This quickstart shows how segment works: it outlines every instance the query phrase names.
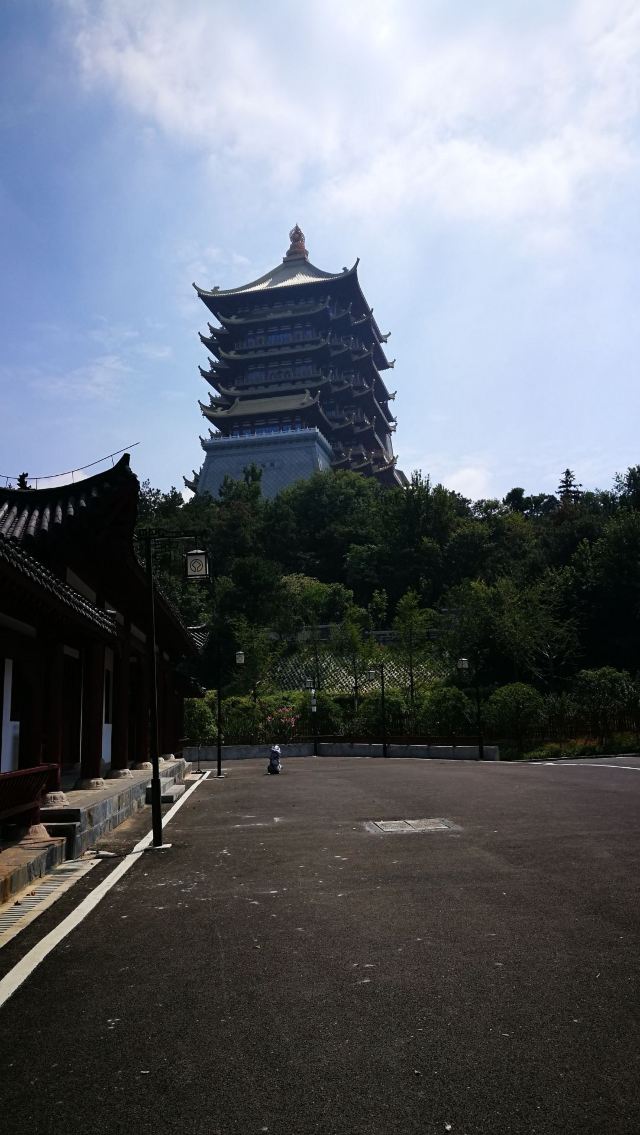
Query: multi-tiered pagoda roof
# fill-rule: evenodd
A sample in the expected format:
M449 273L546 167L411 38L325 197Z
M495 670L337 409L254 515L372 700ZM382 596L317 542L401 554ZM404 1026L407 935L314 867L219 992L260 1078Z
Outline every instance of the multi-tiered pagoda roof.
M397 470L391 439L397 423L389 406L396 392L390 392L382 374L393 367L384 350L388 335L380 331L357 278L358 262L338 273L326 272L309 262L303 231L297 225L290 233L290 246L280 265L246 285L229 289L193 287L216 320L200 338L209 353L208 367L200 372L212 388L208 402L200 403L201 411L214 428L203 447L211 453L211 440L237 438L248 439L315 429L321 433L332 468L360 471L390 485L405 484L405 477ZM196 492L200 476L184 482Z

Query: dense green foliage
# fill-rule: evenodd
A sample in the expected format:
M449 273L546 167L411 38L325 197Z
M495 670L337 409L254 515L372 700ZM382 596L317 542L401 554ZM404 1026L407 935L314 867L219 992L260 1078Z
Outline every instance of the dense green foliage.
M389 697L401 696L414 725L438 720L456 728L475 713L474 690L479 686L488 721L522 738L542 712L536 698L545 697L545 719L561 723L588 714L602 737L620 713L635 712L640 610L640 465L616 476L611 489L583 492L571 470L563 471L556 494L532 494L515 487L501 500L470 501L416 473L406 489L389 490L353 473L321 474L291 486L269 502L261 497L259 471L251 467L239 483L227 479L218 499L196 498L186 503L175 489L165 494L144 485L141 496L140 525L196 533L211 555L212 581L205 585L186 584L175 548L158 552L157 567L161 584L189 624L207 624L222 647L221 681L229 693L251 696L254 706L268 694L274 658L289 656L294 642L301 666L321 688L326 652L339 663L350 693L349 714L376 714L372 705L363 706L364 676L372 662L391 658L403 676L390 684ZM209 687L218 685L218 657L211 646L201 664L200 679ZM233 650L245 650L245 669L234 672ZM469 695L463 707L446 688ZM455 667L460 656L469 659L464 673ZM428 658L431 681L424 683L424 659ZM599 680L583 675L598 670ZM495 693L507 685L512 693Z

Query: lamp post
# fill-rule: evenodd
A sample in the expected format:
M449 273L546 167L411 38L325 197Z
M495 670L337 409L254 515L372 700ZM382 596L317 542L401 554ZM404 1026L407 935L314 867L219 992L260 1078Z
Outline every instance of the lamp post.
M480 691L478 681L477 669L473 667L473 680L475 693L476 709L476 722L478 738L478 760L484 760L484 750L483 731L481 710ZM460 672L465 675L469 672L470 668L469 658L462 657L457 660L457 667Z
M188 532L179 533L154 529L145 529L139 533L139 538L144 540L149 612L148 654L150 678L150 736L152 775L151 785L152 829L152 848L163 848L161 798L162 794L159 767L159 742L157 676L157 656L154 577L153 568L153 548L155 543L197 539L200 533ZM185 555L186 578L204 579L208 578L208 559L206 553L199 548ZM189 571L189 558L194 556L196 566L193 572Z
M387 742L386 719L385 690L385 675L384 662L379 662L380 689L381 693L381 713L382 735L382 750L384 759L389 756ZM368 671L368 678L373 681L377 678L377 670L373 668Z
M222 644L220 636L218 636L218 666L216 700L217 748L217 767L216 778L224 778L222 771L222 718L221 695L222 669ZM243 651L237 651L235 655L235 661L237 665L243 665L245 661L245 656Z
M317 720L317 710L316 687L314 678L306 678L305 685L310 692L312 720L313 736L313 755L318 757L318 743Z

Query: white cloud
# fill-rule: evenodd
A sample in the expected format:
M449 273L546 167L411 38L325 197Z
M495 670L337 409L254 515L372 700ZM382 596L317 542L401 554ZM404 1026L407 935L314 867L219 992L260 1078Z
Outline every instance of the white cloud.
M138 331L121 325L111 324L104 316L98 316L95 322L95 326L89 329L87 333L87 339L97 343L106 350L113 351L127 347L140 336Z
M221 2L162 0L107 0L98 7L82 0L67 0L77 57L87 85L102 84L147 123L201 151L214 175L245 178L256 168L281 191L309 180L316 186L317 206L375 222L408 210L415 216L516 225L529 248L550 253L563 250L578 209L586 208L638 163L633 127L639 106L640 7L632 0L576 0L538 18L530 13L520 23L469 9L443 19L441 4L385 0L296 4L275 0L265 8ZM200 280L215 250L222 262L230 256L215 249L194 257L194 276Z
M492 496L492 476L490 471L487 467L480 465L468 465L457 469L444 475L440 478L446 487L460 493L464 496L473 500L483 499Z
M19 378L45 398L60 397L70 400L91 400L108 402L116 400L120 393L124 377L131 373L131 368L119 355L109 354L95 357L82 364L63 372L32 368L25 369Z
M173 353L171 347L167 345L157 344L153 342L142 342L135 347L137 354L141 355L142 357L157 361L162 361L171 358Z

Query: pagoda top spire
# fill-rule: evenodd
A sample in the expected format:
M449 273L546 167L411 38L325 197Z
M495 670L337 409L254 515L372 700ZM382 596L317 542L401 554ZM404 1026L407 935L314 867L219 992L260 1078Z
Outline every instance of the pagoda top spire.
M289 232L290 246L282 262L296 258L302 258L307 260L309 255L305 244L305 235L297 223Z

